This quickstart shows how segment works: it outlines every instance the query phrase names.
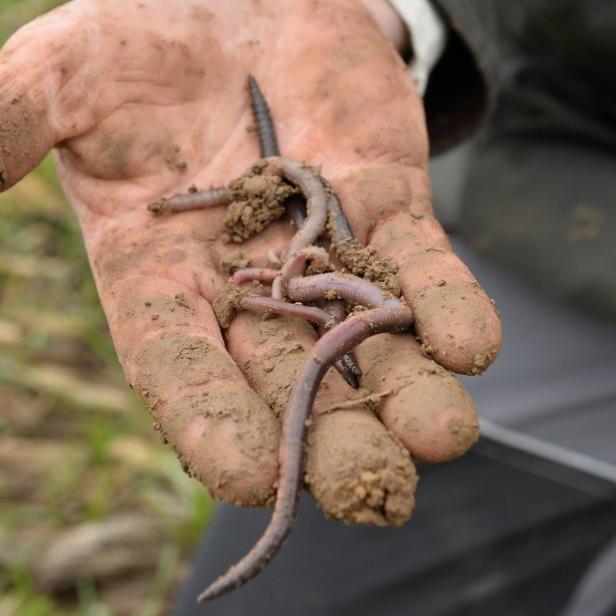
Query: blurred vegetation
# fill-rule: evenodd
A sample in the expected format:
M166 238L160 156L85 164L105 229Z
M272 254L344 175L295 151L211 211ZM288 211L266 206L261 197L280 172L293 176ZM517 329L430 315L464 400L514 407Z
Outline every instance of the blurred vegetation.
M169 602L186 569L189 555L212 509L206 492L183 473L173 453L162 444L151 427L151 418L129 389L119 368L86 258L77 222L60 191L51 156L21 183L0 197L0 467L0 616L155 616L169 613ZM62 2L56 0L0 0L0 45L21 25Z

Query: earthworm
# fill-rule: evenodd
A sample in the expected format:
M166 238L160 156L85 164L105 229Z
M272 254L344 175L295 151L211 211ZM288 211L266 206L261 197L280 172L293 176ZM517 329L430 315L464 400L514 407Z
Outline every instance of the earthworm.
M213 187L209 189L201 191L193 190L186 193L175 195L171 197L158 199L148 204L148 210L152 213L157 216L172 212L178 212L217 206L222 205L228 205L233 199L232 191L225 187Z
M281 155L277 139L275 127L272 118L268 103L263 95L257 82L253 75L249 75L248 79L249 91L254 122L260 145L261 158L264 158ZM301 228L305 220L305 209L303 197L297 196L292 196L285 202L285 207L289 216L297 229Z
M385 297L380 289L360 279L326 273L328 284L333 285L345 300L352 302L363 295L371 302L380 295L383 302L371 309L355 314L329 331L315 343L292 390L284 417L279 456L279 475L277 495L271 520L264 533L251 550L236 564L201 593L197 601L207 601L231 591L258 574L276 554L289 534L296 520L300 491L303 484L305 460L305 444L310 414L319 385L325 374L337 357L352 349L369 336L385 332L401 332L409 328L412 322L412 311L398 299ZM302 283L303 294L326 299L327 289L321 284L310 284L314 277L292 279Z
M282 156L278 143L276 133L269 106L254 76L249 74L248 85L254 122L260 145L261 158L275 157ZM328 181L321 177L322 182L331 194L328 206L331 214L330 224L334 226L337 241L354 237L349 224L341 208L337 197ZM286 206L287 212L298 230L303 226L305 219L303 200L298 196L289 198Z
M238 286L243 283L255 280L261 282L268 283L272 283L279 273L279 270L268 268L261 268L247 267L236 270L233 274L232 277L233 282Z
M342 209L339 198L329 182L322 177L323 184L328 189L330 194L328 202L328 230L331 241L331 244L334 248L342 242L355 241L355 236L349 223ZM361 369L352 351L350 351L337 359L336 366L338 371L353 389L358 389L360 384L360 379L362 375ZM341 307L344 311L344 305L336 301L330 301L323 308L328 311L328 306L334 307L336 306ZM346 317L346 310L344 314Z
M353 275L334 273L326 273L303 278L297 277L290 280L287 286L287 294L292 301L314 301L321 298L329 299L340 298L350 303L372 308L388 305L391 300L400 301L392 296L375 284Z
M306 198L306 204L307 216L302 226L297 231L291 240L286 255L293 255L300 250L314 243L324 230L327 219L327 206L329 195L316 171L303 163L294 160L281 157L272 157L265 159L270 166L277 170L289 181L299 187Z
M269 106L254 76L249 75L248 80L249 91L253 116L260 145L261 153L261 157L264 158L275 156L280 156L280 152Z
M283 265L278 275L273 283L271 296L276 299L282 300L286 293L286 287L289 280L293 277L302 275L309 261L313 261L317 267L327 267L330 261L328 253L323 248L316 246L308 246L289 256Z
M357 390L360 385L360 379L362 375L361 369L354 355L353 351L349 351L336 360L335 365L337 370L351 388ZM328 301L323 303L323 309L331 318L329 324L321 325L317 325L317 330L320 336L324 335L327 331L341 322L346 318L347 313L344 302L338 300Z
M238 307L248 311L264 314L275 314L294 317L300 317L316 325L326 327L331 324L332 318L330 314L321 308L299 304L287 302L269 297L249 294L245 294L238 300Z
M338 197L331 185L325 178L321 178L324 185L329 190L328 211L329 215L328 220L328 230L333 245L346 241L354 240L355 236L343 211Z
M278 315L303 318L315 325L320 335L330 330L346 317L346 311L342 302L325 302L323 308L312 307L297 303L291 303L269 297L248 293L241 296L237 303L238 308L265 315L266 317ZM350 387L358 390L361 371L351 351L335 361L334 366ZM252 272L253 268L245 268L236 272L232 278L235 284L258 279ZM334 311L330 310L336 303L342 312ZM254 269L257 273L263 270Z
M276 131L267 102L260 89L254 76L250 75L248 80L252 111L260 146L261 158L276 156L281 154L276 135ZM354 239L353 233L340 205L339 199L326 179L320 176L320 180L329 193L327 204L329 215L329 224L333 229L333 234L338 242L349 238ZM349 353L337 360L335 365L337 370L349 385L354 389L358 389L361 371L353 355ZM306 206L304 198L297 195L289 198L285 205L288 214L298 231L303 227L306 220ZM272 289L272 297L282 299L285 281L291 277L284 267L280 277L275 279ZM250 274L248 270L240 274L236 273L233 280L238 284L250 279ZM255 276L254 279L266 282L263 278ZM344 320L345 312L339 320ZM326 216L323 224L328 221Z

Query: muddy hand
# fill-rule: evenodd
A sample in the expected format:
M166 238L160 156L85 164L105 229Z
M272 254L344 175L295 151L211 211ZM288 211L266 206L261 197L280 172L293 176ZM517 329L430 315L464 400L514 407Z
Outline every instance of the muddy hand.
M210 306L228 279L221 261L241 249L256 267L267 267L267 253L287 245L293 229L281 221L239 247L221 242L224 207L155 218L144 207L152 200L197 187L220 186L241 174L258 156L245 83L248 73L256 74L271 104L284 154L319 166L337 191L358 239L399 263L403 291L415 314L417 330L433 362L411 336L379 335L358 347L364 390L355 393L331 370L318 394L307 465L307 482L327 514L356 523L401 524L411 514L415 477L409 454L424 460L444 461L462 454L478 436L473 404L456 380L442 366L461 373L479 373L489 365L501 344L499 322L492 304L454 253L432 213L427 166L428 147L422 105L398 56L369 13L355 0L276 2L267 3L151 0L138 3L76 0L17 32L0 54L0 185L6 189L19 180L55 145L62 183L80 219L96 280L120 359L129 380L151 409L159 428L190 470L220 499L247 505L262 505L273 497L279 434L278 414L283 411L295 376L315 338L314 329L300 320L239 314L224 340Z

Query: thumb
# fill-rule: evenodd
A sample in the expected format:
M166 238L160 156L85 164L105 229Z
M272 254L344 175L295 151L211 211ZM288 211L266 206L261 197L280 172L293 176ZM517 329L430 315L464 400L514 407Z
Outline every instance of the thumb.
M88 53L92 39L82 2L74 2L63 6L28 24L16 32L0 51L0 191L7 189L16 183L41 161L54 145L85 130L88 122L88 97L95 95L84 81L84 69L93 54ZM90 66L88 74L95 74Z

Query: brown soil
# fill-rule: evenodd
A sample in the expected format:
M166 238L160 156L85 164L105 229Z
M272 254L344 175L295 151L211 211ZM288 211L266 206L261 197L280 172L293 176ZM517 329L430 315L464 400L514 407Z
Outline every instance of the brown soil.
M354 239L348 239L341 242L332 243L332 247L342 264L353 274L373 282L397 296L401 296L401 287L397 276L398 266L393 260L379 258L372 248L364 246Z
M408 452L370 412L348 409L320 416L309 438L310 453L307 462L306 480L313 494L328 516L348 523L357 524L400 526L408 520L414 507L414 495L418 478Z
M168 212L170 208L170 200L167 198L159 198L149 203L147 207L150 212L156 216L160 216Z
M188 166L186 162L181 159L181 150L179 146L173 145L168 148L164 158L165 163L168 169L172 171L183 173L187 170Z
M184 335L154 337L139 348L134 358L135 366L131 380L134 388L147 402L157 423L157 427L167 442L181 455L186 472L203 482L214 497L246 506L262 505L271 503L276 470L276 454L279 436L279 425L271 411L253 390L248 387L224 349L198 336ZM199 424L202 432L198 448L188 435Z
M361 365L371 366L370 370L365 372L362 383L369 391L390 390L379 402L379 416L387 428L399 438L414 459L432 463L449 461L465 453L479 437L479 425L472 401L458 380L449 372L422 354L420 345L409 336L383 334L368 339L355 350Z
M282 217L285 212L284 201L290 196L297 193L298 189L285 182L282 177L266 166L258 164L252 167L249 171L232 182L229 187L233 192L234 198L232 203L228 206L224 227L223 241L227 242L240 243L258 234L272 222Z
M239 301L242 295L240 288L230 280L221 295L217 297L212 306L218 321L221 328L225 329L229 327L235 315L235 312L239 306Z
M234 274L237 270L245 268L249 266L252 260L239 250L226 256L222 260L221 265L225 273L229 275Z
M24 95L18 95L0 104L0 191L12 184L24 173L28 166L41 159L46 152L47 145L39 136L42 132L33 113L24 100Z

